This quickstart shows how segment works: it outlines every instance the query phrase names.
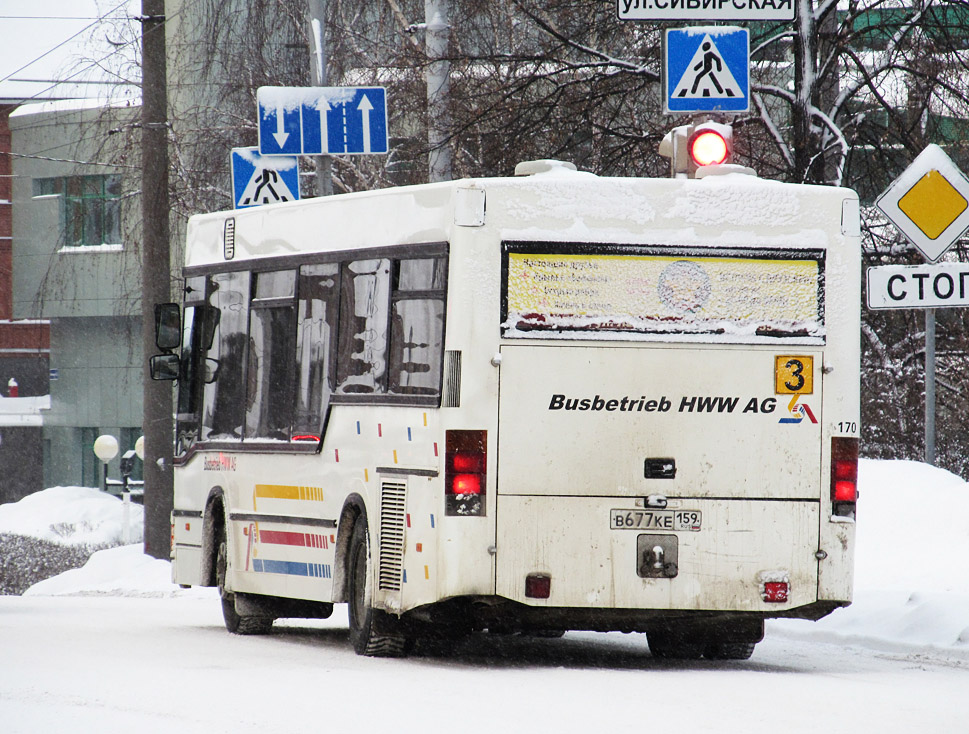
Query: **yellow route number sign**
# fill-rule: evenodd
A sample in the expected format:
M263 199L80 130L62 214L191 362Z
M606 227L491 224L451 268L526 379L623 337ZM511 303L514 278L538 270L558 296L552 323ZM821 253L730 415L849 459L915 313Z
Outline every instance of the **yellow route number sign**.
M814 375L813 356L798 356L784 355L775 357L775 394L813 394L813 379Z

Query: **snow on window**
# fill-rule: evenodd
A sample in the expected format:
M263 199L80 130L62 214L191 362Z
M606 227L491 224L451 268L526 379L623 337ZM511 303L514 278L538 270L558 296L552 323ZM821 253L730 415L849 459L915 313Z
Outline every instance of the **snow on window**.
M549 247L547 251L516 251L516 246L506 246L506 317L502 326L505 337L634 338L644 335L716 335L718 341L748 341L762 338L799 337L823 342L823 261L821 252L766 253L762 251L709 253L661 253L657 249L610 254L608 248L583 245Z

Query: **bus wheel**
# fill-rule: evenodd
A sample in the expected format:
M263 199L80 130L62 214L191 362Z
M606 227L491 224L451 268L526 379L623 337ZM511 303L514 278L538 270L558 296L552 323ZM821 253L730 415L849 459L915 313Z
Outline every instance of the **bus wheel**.
M408 641L403 635L387 633L395 620L389 615L372 607L372 577L370 563L369 535L365 518L359 517L354 524L349 543L347 576L348 582L348 608L350 640L357 654L378 657L401 657L407 653Z
M709 659L714 660L746 660L750 658L754 650L756 643L715 643L707 646L704 651L704 656Z
M248 635L268 634L271 629L274 620L270 617L242 616L235 610L235 594L226 590L225 585L228 558L226 532L220 528L217 539L216 573L217 586L219 590L225 626L230 633Z
M647 634L647 641L652 656L659 659L689 659L693 660L701 658L704 652L703 643L689 642L664 634Z

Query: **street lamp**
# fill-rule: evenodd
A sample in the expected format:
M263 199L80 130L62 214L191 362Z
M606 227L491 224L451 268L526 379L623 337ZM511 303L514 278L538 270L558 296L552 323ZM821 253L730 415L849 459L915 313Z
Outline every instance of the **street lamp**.
M120 460L120 470L122 475L123 533L122 542L126 545L130 543L130 496L129 479L134 467L135 458L143 459L144 453L144 437L142 436L136 442L134 449L126 451ZM107 464L120 453L118 441L114 436L105 434L98 437L94 443L94 452L103 463L103 473L104 491L107 491Z
M103 491L107 491L107 466L110 461L116 457L119 451L119 447L118 440L113 436L105 434L96 437L93 448L96 455L103 463Z

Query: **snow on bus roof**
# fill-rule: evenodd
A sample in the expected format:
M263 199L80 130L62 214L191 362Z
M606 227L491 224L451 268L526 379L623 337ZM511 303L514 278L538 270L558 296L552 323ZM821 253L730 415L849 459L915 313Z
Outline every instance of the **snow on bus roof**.
M697 179L603 177L553 164L544 171L527 176L476 178L358 192L191 217L189 237L195 243L187 253L186 266L224 262L222 243L225 218L235 217L236 252L259 257L303 251L317 247L311 232L339 233L341 248L350 249L449 240L453 237L455 191L481 188L487 195L487 225L499 229L503 239L517 239L628 244L700 245L706 247L827 247L831 234L840 231L841 202L856 195L848 189L788 184L739 173L729 173ZM820 217L821 206L829 215Z

